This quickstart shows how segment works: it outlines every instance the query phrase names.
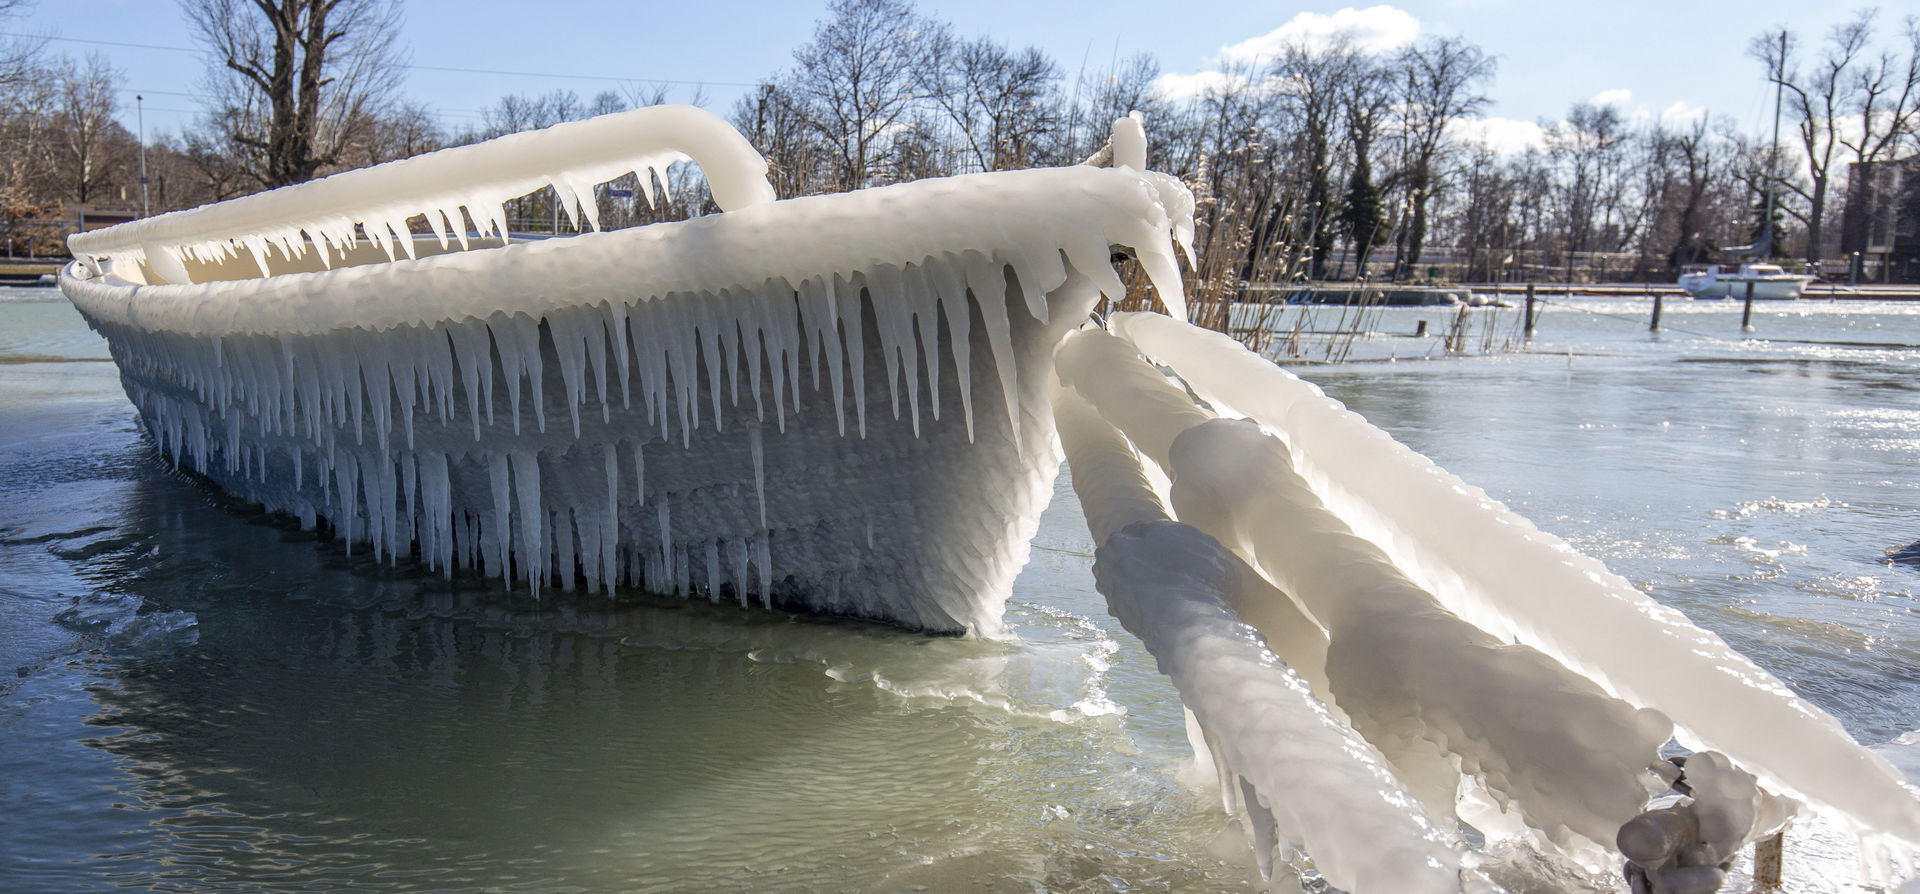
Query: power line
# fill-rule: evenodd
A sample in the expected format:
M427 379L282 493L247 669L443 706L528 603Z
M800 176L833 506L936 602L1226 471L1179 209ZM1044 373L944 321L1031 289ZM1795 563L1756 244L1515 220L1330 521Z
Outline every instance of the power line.
M637 77L619 77L541 72L531 72L417 65L402 66L411 70L512 76L519 77L537 77L594 81L637 82L694 86L715 86L756 87L755 83L737 82L664 79Z
M59 37L7 32L0 32L0 36L20 39L53 41L84 44L185 52L201 55L202 51L190 48L123 42Z
M756 87L756 83L709 80L693 80L665 79L630 76L623 77L569 73L520 71L407 64L399 67L407 70L439 72L611 82L637 82L691 86ZM210 55L199 49L173 46L0 32L0 36L26 39L190 53L197 55Z
M115 89L119 92L129 92L147 95L161 95L182 97L198 99L200 95L191 93L132 87L120 87Z

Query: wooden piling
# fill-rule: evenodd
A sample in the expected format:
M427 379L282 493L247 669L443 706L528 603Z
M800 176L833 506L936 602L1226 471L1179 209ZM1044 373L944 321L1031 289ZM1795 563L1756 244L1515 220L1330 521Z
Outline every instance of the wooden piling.
M1783 864L1784 830L1755 843L1754 866L1754 884L1756 890L1777 889L1783 883Z
M1536 288L1534 283L1528 283L1526 289L1524 316L1524 333L1527 338L1531 338L1536 332Z
M1650 332L1659 332L1660 326L1663 308L1663 295L1657 293L1652 295L1653 301L1650 322Z
M1755 283L1749 280L1746 284L1743 314L1741 328L1743 332L1754 332L1751 322L1755 289Z

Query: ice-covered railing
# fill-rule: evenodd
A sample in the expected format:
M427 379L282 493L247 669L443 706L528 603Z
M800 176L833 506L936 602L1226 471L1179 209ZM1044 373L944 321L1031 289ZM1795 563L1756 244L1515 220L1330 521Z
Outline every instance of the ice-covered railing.
M142 265L167 283L192 283L186 260L210 263L247 255L263 276L271 275L269 258L291 261L314 251L324 267L356 245L358 228L391 259L416 253L407 220L422 215L443 248L450 238L467 247L470 230L506 236L505 201L548 187L556 191L561 207L577 225L599 228L595 186L632 173L650 202L657 173L664 189L667 165L689 157L701 166L717 206L729 211L774 200L766 175L766 163L738 132L717 116L693 106L658 106L613 114L447 149L193 209L175 212L69 237L69 248L97 274L106 266L131 279Z
M1599 683L1621 699L1660 710L1673 719L1684 742L1721 751L1783 793L1835 808L1869 831L1920 845L1920 804L1888 762L1856 744L1840 725L1716 636L1655 601L1623 579L1375 428L1318 390L1226 338L1187 326L1164 326L1150 315L1124 314L1114 317L1113 329L1141 354L1177 369L1186 385L1214 406L1253 419L1290 446L1302 476L1331 508L1457 615L1507 640L1526 643Z
M1276 760L1245 715L1205 710L1216 690L1245 697L1285 680L1310 685L1331 716L1351 724L1431 816L1468 823L1492 837L1523 832L1538 847L1595 868L1623 855L1656 892L1715 891L1739 848L1787 822L1800 798L1849 824L1861 836L1869 877L1912 855L1919 802L1886 763L1851 741L1838 726L1718 640L1512 515L1231 339L1151 315L1122 315L1111 319L1113 333L1090 329L1070 335L1055 355L1069 410L1083 401L1095 423L1061 423L1070 457L1099 479L1080 490L1099 549L1095 575L1117 616L1143 639L1194 711L1229 792L1241 798L1263 854L1276 842L1305 844L1332 883L1358 891L1414 889L1368 881L1343 863L1357 841L1323 822L1306 829L1262 800L1259 761ZM1229 660L1235 647L1216 644L1217 661L1196 661L1185 643L1234 620L1246 621L1275 655L1269 676ZM1687 763L1681 802L1646 812L1678 774L1659 751L1675 733L1700 751ZM1138 487L1116 494L1114 481L1140 478L1135 451L1170 482L1161 496ZM1261 702L1267 723L1295 711L1293 696L1268 693ZM1618 689L1615 682L1652 676L1662 682L1656 691ZM1452 549L1412 551L1408 530ZM1353 785L1344 797L1370 803L1383 789ZM1582 570L1580 577L1553 574L1545 555ZM1214 609L1180 608L1198 599L1232 608L1222 619ZM1489 572L1476 580L1455 569L1477 563ZM1252 571L1236 575L1216 567L1237 560ZM1555 640L1509 632L1555 629Z
M1097 548L1096 579L1117 619L1142 640L1172 681L1200 730L1195 754L1213 760L1228 807L1243 814L1263 871L1269 871L1279 844L1305 846L1326 878L1345 890L1434 893L1493 889L1476 873L1464 869L1459 844L1430 820L1381 755L1312 693L1307 683L1268 650L1264 637L1241 619L1260 600L1273 605L1269 587L1212 537L1169 518L1127 440L1076 392L1061 391L1054 401L1059 432Z

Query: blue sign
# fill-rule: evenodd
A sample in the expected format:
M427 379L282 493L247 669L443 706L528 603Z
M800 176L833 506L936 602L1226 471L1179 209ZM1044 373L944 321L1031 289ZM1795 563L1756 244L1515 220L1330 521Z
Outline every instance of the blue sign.
M610 188L605 192L609 197L620 198L630 198L634 196L634 191L630 189Z

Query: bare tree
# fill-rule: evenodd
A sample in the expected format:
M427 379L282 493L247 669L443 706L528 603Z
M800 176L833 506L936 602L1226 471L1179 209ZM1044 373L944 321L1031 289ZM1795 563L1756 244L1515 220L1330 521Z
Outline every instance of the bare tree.
M64 58L54 71L60 107L54 126L59 138L54 165L65 197L82 204L98 201L101 189L114 177L125 173L124 166L133 139L115 119L117 109L116 90L122 76L101 55L93 54L83 66Z
M0 91L8 90L28 80L36 70L44 47L44 41L23 37L11 37L0 41ZM24 16L31 7L30 0L0 0L0 23L5 23L18 16Z
M1327 261L1333 250L1337 210L1332 188L1334 138L1340 132L1341 98L1361 61L1349 37L1342 36L1324 47L1299 41L1285 47L1272 65L1281 107L1296 141L1294 151L1295 163L1305 176L1305 207L1298 221L1306 226L1304 242L1311 252L1308 276L1315 279L1325 278Z
M735 127L747 137L769 164L769 178L779 196L792 197L828 189L823 179L829 150L806 111L802 100L786 85L764 81L756 92L743 96L736 102L731 119Z
M1562 170L1560 188L1556 191L1557 209L1565 225L1565 251L1588 252L1613 248L1609 214L1620 198L1615 192L1620 155L1626 144L1627 130L1619 111L1613 106L1581 102L1573 104L1566 119L1546 127L1548 154Z
M1126 58L1112 71L1082 72L1066 107L1064 132L1050 163L1069 164L1079 162L1097 151L1109 137L1112 122L1137 110L1148 120L1149 158L1153 164L1166 164L1179 138L1176 128L1166 127L1175 111L1154 86L1162 71L1152 54L1141 53Z
M381 114L400 81L399 4L393 0L182 0L187 15L217 63L208 76L208 91L213 98L207 122L261 187L273 188L307 180L341 163L341 156Z
M1857 123L1845 133L1838 136L1839 142L1854 153L1854 162L1866 163L1896 154L1901 141L1913 132L1920 115L1920 18L1910 16L1904 22L1904 55L1885 50L1855 73L1848 103Z
M1037 47L1015 52L985 36L969 40L956 40L943 28L933 30L915 78L963 145L966 170L986 171L1028 167L1034 163L1040 142L1060 126L1059 104L1053 92L1060 77L1058 66Z
M1753 39L1749 53L1765 65L1769 79L1783 90L1786 107L1794 120L1808 179L1804 185L1773 170L1769 190L1790 189L1807 203L1803 218L1807 232L1806 259L1815 263L1823 256L1824 230L1838 149L1850 142L1860 158L1879 154L1896 142L1913 113L1905 107L1912 102L1915 85L1912 77L1895 77L1896 66L1889 57L1882 57L1880 66L1868 69L1862 59L1872 41L1875 11L1868 8L1830 31L1822 54L1802 72L1797 61L1801 48L1795 35L1783 28L1765 33ZM1904 111L1893 115L1875 113L1885 99L1893 98ZM1860 132L1850 133L1852 112L1860 114ZM1892 81L1906 82L1895 90Z
M1476 46L1459 37L1428 37L1403 50L1396 61L1401 73L1399 94L1402 138L1406 147L1402 183L1406 196L1407 218L1396 242L1396 277L1405 278L1422 261L1428 232L1430 202L1442 182L1440 161L1450 127L1458 120L1481 109L1489 101L1483 89L1496 71L1496 61Z
M837 0L829 6L830 17L818 26L811 41L796 52L791 91L811 128L831 151L834 167L831 188L843 190L869 186L886 163L894 129L905 121L915 98L915 63L924 51L930 26L906 0Z
M1381 196L1383 190L1374 175L1374 148L1388 108L1394 99L1391 71L1376 59L1355 58L1342 92L1348 151L1351 157L1347 190L1342 202L1339 222L1353 249L1355 260L1355 277L1365 277L1371 251L1386 222Z

